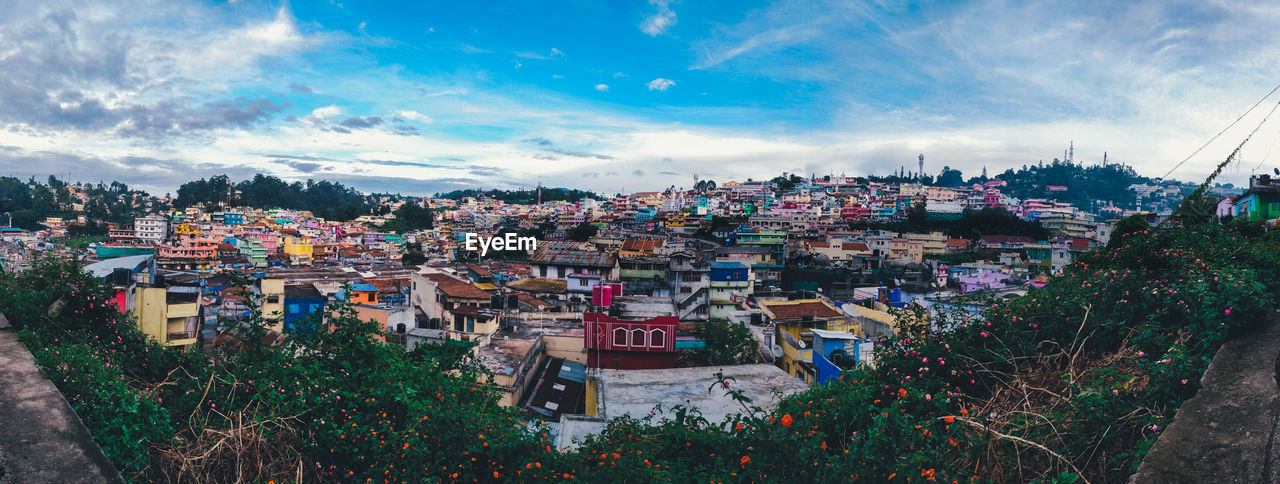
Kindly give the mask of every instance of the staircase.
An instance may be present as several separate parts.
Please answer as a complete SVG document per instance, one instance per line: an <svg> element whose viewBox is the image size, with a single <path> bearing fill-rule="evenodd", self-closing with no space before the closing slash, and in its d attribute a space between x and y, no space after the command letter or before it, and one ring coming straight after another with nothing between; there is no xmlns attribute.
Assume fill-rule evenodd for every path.
<svg viewBox="0 0 1280 484"><path fill-rule="evenodd" d="M675 305L677 316L680 320L706 320L707 314L698 314L698 308L707 308L704 298L709 291L709 287L705 286L683 297L677 296Z"/></svg>

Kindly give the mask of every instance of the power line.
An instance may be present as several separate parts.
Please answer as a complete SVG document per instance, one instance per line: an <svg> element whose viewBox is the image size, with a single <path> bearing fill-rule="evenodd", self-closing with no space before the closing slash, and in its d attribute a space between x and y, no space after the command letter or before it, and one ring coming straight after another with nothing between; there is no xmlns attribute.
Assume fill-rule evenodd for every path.
<svg viewBox="0 0 1280 484"><path fill-rule="evenodd" d="M1176 170L1216 140L1228 130L1234 126L1246 116L1260 105L1273 94L1280 90L1280 84L1277 84L1274 88L1247 110L1219 132L1164 174L1161 178L1167 178L1172 172Z"/></svg>

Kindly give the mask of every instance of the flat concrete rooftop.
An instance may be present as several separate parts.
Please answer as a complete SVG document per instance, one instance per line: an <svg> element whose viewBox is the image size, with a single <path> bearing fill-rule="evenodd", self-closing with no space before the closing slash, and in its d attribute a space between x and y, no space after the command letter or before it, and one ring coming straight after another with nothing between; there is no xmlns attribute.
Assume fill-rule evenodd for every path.
<svg viewBox="0 0 1280 484"><path fill-rule="evenodd" d="M794 378L775 366L767 364L741 365L649 370L601 370L597 372L600 387L598 407L603 408L602 418L562 418L556 445L561 448L572 447L571 440L602 432L607 420L628 414L637 419L645 417L660 403L665 409L677 405L697 407L705 419L718 424L743 409L739 403L725 396L724 390L718 387L708 393L708 388L717 382L715 375L717 371L735 379L730 384L732 388L740 389L753 400L752 404L767 409L775 407L779 401L774 390L784 396L810 389L805 382Z"/></svg>

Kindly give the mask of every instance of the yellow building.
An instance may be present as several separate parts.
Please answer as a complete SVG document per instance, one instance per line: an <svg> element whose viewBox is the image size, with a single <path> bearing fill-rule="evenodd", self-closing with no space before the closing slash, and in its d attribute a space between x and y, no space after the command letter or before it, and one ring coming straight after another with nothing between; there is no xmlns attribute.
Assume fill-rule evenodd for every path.
<svg viewBox="0 0 1280 484"><path fill-rule="evenodd" d="M174 232L178 235L182 235L197 236L202 235L202 232L196 224L184 222L178 225Z"/></svg>
<svg viewBox="0 0 1280 484"><path fill-rule="evenodd" d="M200 290L198 286L183 286L157 287L135 286L135 296L134 315L141 330L161 344L167 346L184 346L196 343L200 319Z"/></svg>
<svg viewBox="0 0 1280 484"><path fill-rule="evenodd" d="M257 283L255 290L261 297L259 303L262 317L269 322L268 327L279 332L283 332L285 280L281 278L261 278Z"/></svg>
<svg viewBox="0 0 1280 484"><path fill-rule="evenodd" d="M312 264L313 248L312 242L309 238L299 237L286 237L284 240L283 249L284 253L289 256L290 261L290 265L304 265L308 266Z"/></svg>
<svg viewBox="0 0 1280 484"><path fill-rule="evenodd" d="M782 349L778 362L779 366L790 375L812 383L816 375L812 358L813 336L812 329L847 332L861 335L861 329L857 321L846 319L844 312L820 299L806 299L790 301L761 301L761 312L775 327L774 343Z"/></svg>

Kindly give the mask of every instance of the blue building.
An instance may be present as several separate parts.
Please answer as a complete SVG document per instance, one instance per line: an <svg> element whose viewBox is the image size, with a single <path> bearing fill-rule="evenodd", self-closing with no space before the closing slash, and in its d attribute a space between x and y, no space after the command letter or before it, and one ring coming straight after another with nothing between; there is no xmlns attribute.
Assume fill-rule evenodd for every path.
<svg viewBox="0 0 1280 484"><path fill-rule="evenodd" d="M244 214L235 212L225 212L223 219L223 223L226 225L244 225Z"/></svg>
<svg viewBox="0 0 1280 484"><path fill-rule="evenodd" d="M294 324L316 313L317 322L323 318L325 298L313 285L287 285L285 288L283 324L285 333L299 333Z"/></svg>
<svg viewBox="0 0 1280 484"><path fill-rule="evenodd" d="M637 223L641 223L648 222L654 219L657 215L657 211L653 209L649 208L641 208L636 211L634 221Z"/></svg>
<svg viewBox="0 0 1280 484"><path fill-rule="evenodd" d="M712 262L710 265L710 279L714 282L749 281L750 277L749 267L741 262Z"/></svg>
<svg viewBox="0 0 1280 484"><path fill-rule="evenodd" d="M852 333L846 332L815 329L809 330L813 332L813 349L812 356L814 365L817 371L815 382L820 385L840 376L844 371L851 370L859 363L865 363L870 361L873 344L868 340L863 339Z"/></svg>

